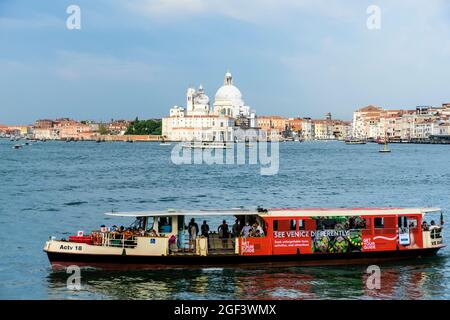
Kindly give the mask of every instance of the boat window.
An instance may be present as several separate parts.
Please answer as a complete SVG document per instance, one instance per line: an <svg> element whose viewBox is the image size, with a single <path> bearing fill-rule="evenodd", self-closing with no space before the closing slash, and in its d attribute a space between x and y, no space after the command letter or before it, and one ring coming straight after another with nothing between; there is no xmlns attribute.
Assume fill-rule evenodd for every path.
<svg viewBox="0 0 450 320"><path fill-rule="evenodd" d="M296 231L296 227L297 221L295 220L290 220L290 231Z"/></svg>
<svg viewBox="0 0 450 320"><path fill-rule="evenodd" d="M181 215L177 217L178 227L178 231L183 231L184 229L185 224L184 221L184 216Z"/></svg>
<svg viewBox="0 0 450 320"><path fill-rule="evenodd" d="M321 218L323 219L317 219L316 222L316 229L319 230L330 230L335 229L336 223L337 223L335 219L325 219Z"/></svg>
<svg viewBox="0 0 450 320"><path fill-rule="evenodd" d="M408 218L407 220L407 224L409 228L416 228L418 226L418 222L416 218Z"/></svg>
<svg viewBox="0 0 450 320"><path fill-rule="evenodd" d="M299 226L299 230L305 230L305 223L303 219L299 219L298 224Z"/></svg>
<svg viewBox="0 0 450 320"><path fill-rule="evenodd" d="M384 218L380 217L375 217L374 220L374 227L377 228L384 228Z"/></svg>
<svg viewBox="0 0 450 320"><path fill-rule="evenodd" d="M158 232L161 233L168 233L172 232L172 217L160 217L159 219L158 228Z"/></svg>
<svg viewBox="0 0 450 320"><path fill-rule="evenodd" d="M273 223L273 230L276 231L296 231L296 227L297 221L294 219L290 220L274 220Z"/></svg>
<svg viewBox="0 0 450 320"><path fill-rule="evenodd" d="M278 220L274 220L273 223L273 229L274 231L278 231Z"/></svg>

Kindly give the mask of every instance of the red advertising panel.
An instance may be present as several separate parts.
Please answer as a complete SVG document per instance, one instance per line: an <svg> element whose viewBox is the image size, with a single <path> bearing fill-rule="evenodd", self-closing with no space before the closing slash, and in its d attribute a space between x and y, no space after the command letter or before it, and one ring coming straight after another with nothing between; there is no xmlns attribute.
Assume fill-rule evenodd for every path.
<svg viewBox="0 0 450 320"><path fill-rule="evenodd" d="M239 253L242 255L256 255L254 256L263 255L272 255L272 239L268 237L249 237L247 238L239 238Z"/></svg>

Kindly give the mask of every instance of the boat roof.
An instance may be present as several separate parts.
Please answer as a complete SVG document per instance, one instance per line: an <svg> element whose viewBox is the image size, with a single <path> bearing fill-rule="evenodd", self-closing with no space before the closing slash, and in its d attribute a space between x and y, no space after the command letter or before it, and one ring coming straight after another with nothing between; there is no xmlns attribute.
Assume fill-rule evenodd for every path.
<svg viewBox="0 0 450 320"><path fill-rule="evenodd" d="M263 217L314 217L318 216L323 217L330 216L370 216L374 215L381 216L386 215L409 214L420 214L425 215L426 213L439 212L442 210L438 208L353 208L347 209L339 208L335 209L329 208L281 208L267 209L267 211L260 211L257 209L213 209L191 210L180 210L172 209L157 211L114 212L109 212L104 214L111 216L126 217L148 217L171 216L232 216L255 215Z"/></svg>

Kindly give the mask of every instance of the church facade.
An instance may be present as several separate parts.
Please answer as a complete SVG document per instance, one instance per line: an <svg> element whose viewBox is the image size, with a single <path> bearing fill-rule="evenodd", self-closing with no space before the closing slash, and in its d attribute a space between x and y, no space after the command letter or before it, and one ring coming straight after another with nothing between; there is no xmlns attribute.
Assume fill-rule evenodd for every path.
<svg viewBox="0 0 450 320"><path fill-rule="evenodd" d="M164 139L172 141L194 141L221 142L236 141L236 129L245 129L256 128L256 114L243 101L241 92L233 83L232 74L228 72L225 74L223 86L218 89L216 93L213 105L211 106L209 98L201 85L198 89L188 88L186 95L186 107L175 106L170 109L169 117L162 118L162 134Z"/></svg>

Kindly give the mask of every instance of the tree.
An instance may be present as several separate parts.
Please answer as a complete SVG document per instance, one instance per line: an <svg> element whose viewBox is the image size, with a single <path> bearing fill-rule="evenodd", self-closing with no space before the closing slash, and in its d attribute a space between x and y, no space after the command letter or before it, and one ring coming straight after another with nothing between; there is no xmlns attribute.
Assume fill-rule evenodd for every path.
<svg viewBox="0 0 450 320"><path fill-rule="evenodd" d="M109 133L109 131L105 124L100 124L99 127L98 131L101 135L105 135Z"/></svg>
<svg viewBox="0 0 450 320"><path fill-rule="evenodd" d="M162 127L162 122L160 119L140 120L136 117L136 120L128 127L126 132L124 133L127 135L161 135Z"/></svg>

